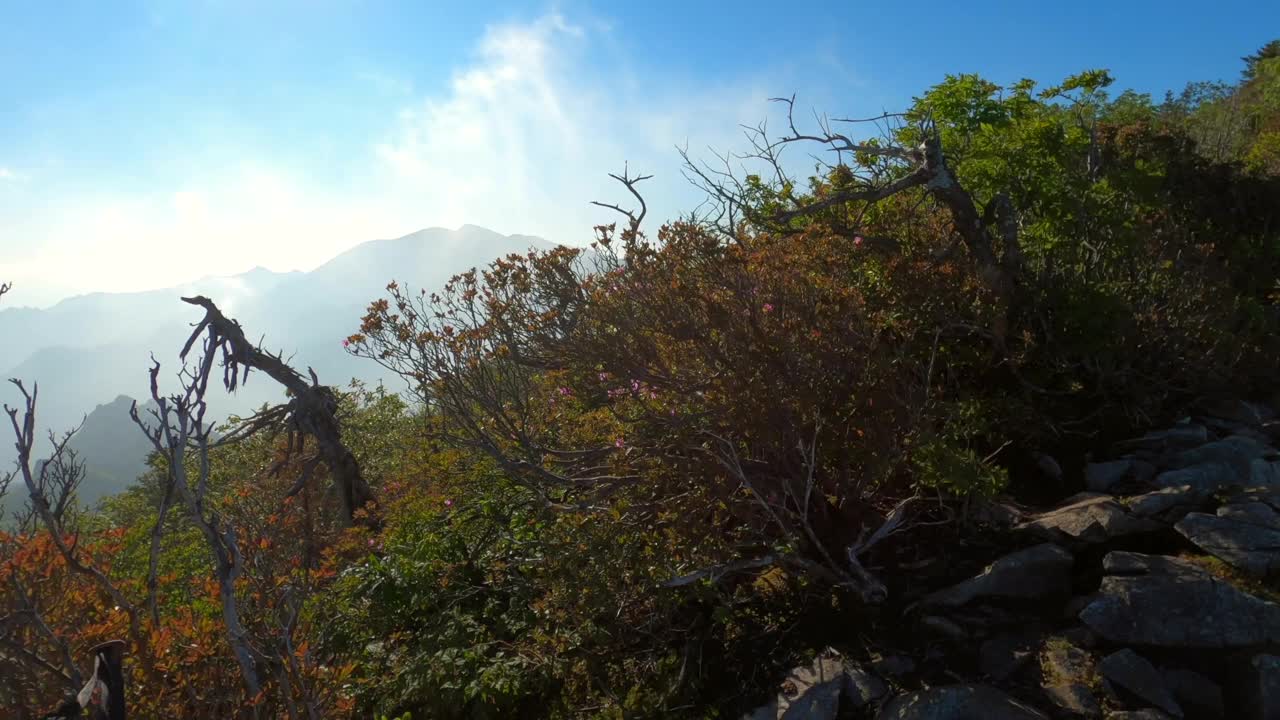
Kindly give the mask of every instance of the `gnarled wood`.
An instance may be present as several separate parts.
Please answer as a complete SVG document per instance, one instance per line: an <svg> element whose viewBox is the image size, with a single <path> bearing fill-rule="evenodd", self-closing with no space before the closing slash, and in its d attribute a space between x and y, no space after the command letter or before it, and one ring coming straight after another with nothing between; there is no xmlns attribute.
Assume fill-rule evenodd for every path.
<svg viewBox="0 0 1280 720"><path fill-rule="evenodd" d="M209 340L207 352L211 354L220 348L222 354L225 388L232 393L253 368L265 373L288 390L292 398L277 414L296 432L312 436L317 444L320 457L331 474L336 485L344 519L349 525L355 522L356 512L375 503L374 496L353 454L342 441L340 424L336 416L337 398L331 387L320 385L315 373L309 369L311 383L279 357L268 354L247 339L239 323L224 316L211 299L202 296L181 298L184 302L204 308L205 314L183 347L181 356L184 360L197 339L207 332Z"/></svg>

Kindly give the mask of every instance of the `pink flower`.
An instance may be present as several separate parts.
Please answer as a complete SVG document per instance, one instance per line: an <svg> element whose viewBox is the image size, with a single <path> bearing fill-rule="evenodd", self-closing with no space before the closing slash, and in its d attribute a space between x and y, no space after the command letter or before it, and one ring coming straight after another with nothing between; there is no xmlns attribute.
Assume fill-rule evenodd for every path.
<svg viewBox="0 0 1280 720"><path fill-rule="evenodd" d="M765 313L769 313L773 311L774 307L771 303L765 303L762 308Z"/></svg>
<svg viewBox="0 0 1280 720"><path fill-rule="evenodd" d="M557 389L561 396L567 396L571 395L571 390L566 387L561 387Z"/></svg>
<svg viewBox="0 0 1280 720"><path fill-rule="evenodd" d="M349 340L344 339L342 342L342 346L345 348L349 347L350 343Z"/></svg>
<svg viewBox="0 0 1280 720"><path fill-rule="evenodd" d="M864 241L863 237L859 236L855 236L854 243L856 247L860 247Z"/></svg>
<svg viewBox="0 0 1280 720"><path fill-rule="evenodd" d="M620 449L624 447L625 443L622 438L618 438L614 443L615 447Z"/></svg>
<svg viewBox="0 0 1280 720"><path fill-rule="evenodd" d="M374 539L369 539L368 542L368 546L372 548L372 547L376 547L376 540Z"/></svg>
<svg viewBox="0 0 1280 720"><path fill-rule="evenodd" d="M450 499L446 499L443 504L447 507L452 507L453 503L454 502Z"/></svg>
<svg viewBox="0 0 1280 720"><path fill-rule="evenodd" d="M607 380L608 378L608 373L606 372L600 372L598 375L598 379L603 382Z"/></svg>

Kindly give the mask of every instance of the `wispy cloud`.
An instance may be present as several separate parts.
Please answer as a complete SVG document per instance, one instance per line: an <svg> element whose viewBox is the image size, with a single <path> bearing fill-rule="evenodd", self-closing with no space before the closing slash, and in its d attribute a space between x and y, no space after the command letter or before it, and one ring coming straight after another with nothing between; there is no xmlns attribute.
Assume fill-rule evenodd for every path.
<svg viewBox="0 0 1280 720"><path fill-rule="evenodd" d="M26 179L26 176L8 167L0 166L0 182L18 182Z"/></svg>
<svg viewBox="0 0 1280 720"><path fill-rule="evenodd" d="M621 170L624 163L656 177L647 189L656 217L675 217L696 196L681 178L676 145L739 145L739 124L762 114L766 92L746 79L717 87L667 86L626 73L626 64L603 63L611 32L606 24L577 25L554 13L529 24L509 24L489 28L479 45L473 62L455 74L447 96L426 98L401 112L398 130L377 146L377 154L402 188L429 201L446 224L465 222L493 223L500 231L538 234L574 245L591 239L591 225L609 216L588 204L591 200L617 196L621 188L612 187L606 173Z"/></svg>
<svg viewBox="0 0 1280 720"><path fill-rule="evenodd" d="M140 191L81 194L47 203L49 211L6 220L0 212L0 237L18 238L23 247L3 248L21 285L37 289L54 275L65 288L115 291L171 286L202 275L235 273L259 264L279 270L312 268L360 240L401 235L427 226L483 225L504 233L534 234L573 245L590 241L592 225L611 217L588 203L596 199L627 199L606 176L624 165L656 175L647 192L653 218L670 218L690 208L696 195L680 176L676 144L740 146L738 123L760 117L768 91L744 79L713 87L641 77L627 71L626 58L611 57L610 29L599 23L577 24L551 13L532 22L491 26L442 94L406 99L379 137L353 140L355 181L327 183L268 155L228 152L222 167L169 187ZM413 87L389 74L366 79L398 94ZM46 303L57 297L18 298L19 302Z"/></svg>

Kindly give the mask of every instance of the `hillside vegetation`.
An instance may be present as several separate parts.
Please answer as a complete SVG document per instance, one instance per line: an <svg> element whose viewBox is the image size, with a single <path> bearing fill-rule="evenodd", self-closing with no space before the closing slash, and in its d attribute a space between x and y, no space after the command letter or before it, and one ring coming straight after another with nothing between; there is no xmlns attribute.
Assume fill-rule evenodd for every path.
<svg viewBox="0 0 1280 720"><path fill-rule="evenodd" d="M828 644L848 653L893 636L891 619L922 560L993 540L986 513L996 498L1046 503L1081 489L1087 454L1147 428L1175 421L1190 404L1222 397L1274 399L1280 382L1280 43L1248 57L1242 79L1230 85L1194 85L1159 102L1131 92L1109 93L1110 74L1091 70L1048 86L949 75L896 116L804 126L800 117L749 136L743 163L688 158L688 173L710 198L697 214L654 230L645 223L643 177L620 174L619 224L596 228L595 244L511 255L436 287L420 287L408 266L335 343L405 379L409 398L360 385L333 392L302 371L289 406L203 433L203 394L246 367L265 367L216 323L196 328L187 389L141 421L160 433L147 473L93 514L65 500L75 487L21 465L7 492L34 502L17 531L0 534L0 706L34 718L81 689L90 646L126 638L127 699L132 717L736 718L772 693L783 670ZM787 157L811 152L822 161L808 178L789 177ZM325 443L329 417L352 461Z"/></svg>

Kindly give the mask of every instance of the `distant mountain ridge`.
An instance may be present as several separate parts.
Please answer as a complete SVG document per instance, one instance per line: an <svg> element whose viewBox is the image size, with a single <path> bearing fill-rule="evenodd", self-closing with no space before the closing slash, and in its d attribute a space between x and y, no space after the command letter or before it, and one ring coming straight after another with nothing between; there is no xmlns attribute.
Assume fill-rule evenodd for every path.
<svg viewBox="0 0 1280 720"><path fill-rule="evenodd" d="M240 321L250 339L264 338L264 349L285 354L301 372L311 366L324 383L341 387L354 379L399 388L398 381L372 362L350 357L342 348L342 339L356 331L369 302L383 296L390 280L429 290L441 288L451 276L509 254L554 247L551 243L533 236L500 234L478 226L465 225L456 230L434 227L397 238L367 241L353 247L311 271L279 273L258 267L236 276L206 278L174 288L133 293L96 293L69 298L47 309L0 306L0 378L21 378L27 386L40 385L39 427L60 431L72 428L91 410L114 418L121 398L148 398L148 374L152 353L161 364L162 392L175 391L179 351L201 311L180 301L180 297L199 293L212 298L227 315ZM265 403L283 400L283 392L265 376L254 374L235 396L210 392L211 417L247 414ZM84 460L105 465L82 497L119 491L117 474L137 467L136 447L120 443L120 457L109 457L110 443L88 442ZM9 466L15 457L11 441L0 441L0 465ZM12 406L20 402L15 391L7 386L0 390L0 399ZM126 403L121 428L145 440L128 419ZM21 302L17 291L4 301Z"/></svg>

